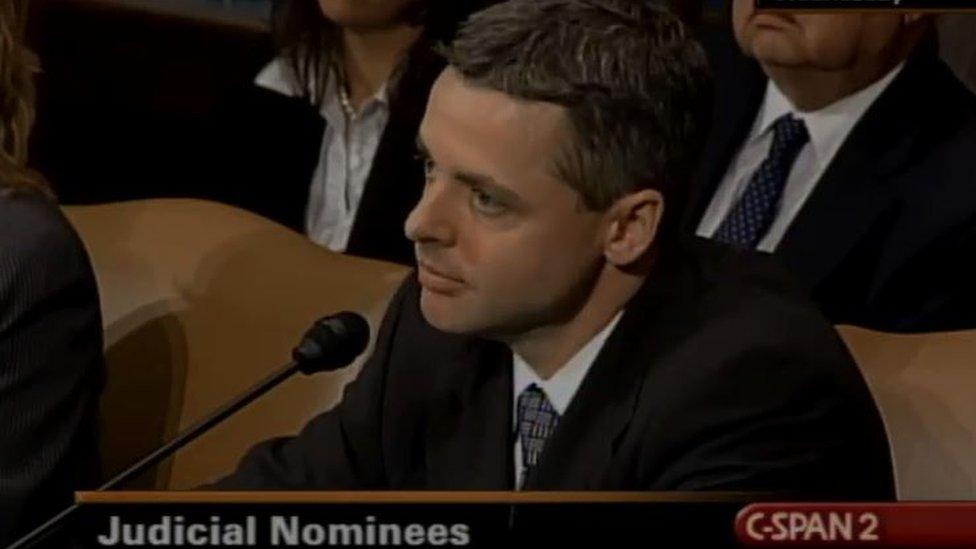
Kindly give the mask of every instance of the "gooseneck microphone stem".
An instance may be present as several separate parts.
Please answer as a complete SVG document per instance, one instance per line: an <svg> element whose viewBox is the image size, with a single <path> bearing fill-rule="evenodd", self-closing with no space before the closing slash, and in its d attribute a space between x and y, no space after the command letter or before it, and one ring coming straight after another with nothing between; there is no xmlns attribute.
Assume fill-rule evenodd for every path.
<svg viewBox="0 0 976 549"><path fill-rule="evenodd" d="M264 378L235 400L223 406L179 435L175 438L100 486L96 491L105 491L113 489L130 481L165 459L207 431L269 391L300 370L299 362L292 362ZM55 531L53 527L66 520L79 509L79 505L75 503L36 528L6 549L22 549L33 546Z"/></svg>
<svg viewBox="0 0 976 549"><path fill-rule="evenodd" d="M199 436L266 393L299 370L298 362L292 362L271 374L256 384L237 399L223 406L179 435L174 439L150 454L99 487L96 491L107 491L119 486L133 479L168 457Z"/></svg>
<svg viewBox="0 0 976 549"><path fill-rule="evenodd" d="M176 437L99 487L97 491L111 490L131 480L168 457L207 431L269 391L300 370L308 375L320 372L337 370L350 364L364 351L369 341L369 325L359 314L348 312L343 312L317 320L292 352L292 361L260 381L236 399L223 406ZM16 541L6 549L23 549L34 546L55 531L57 526L65 521L79 509L79 505L75 503Z"/></svg>

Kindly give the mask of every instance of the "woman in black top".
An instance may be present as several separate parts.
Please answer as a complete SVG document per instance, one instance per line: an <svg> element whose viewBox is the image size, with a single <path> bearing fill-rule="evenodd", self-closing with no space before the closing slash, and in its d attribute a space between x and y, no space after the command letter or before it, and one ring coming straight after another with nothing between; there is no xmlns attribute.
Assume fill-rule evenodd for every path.
<svg viewBox="0 0 976 549"><path fill-rule="evenodd" d="M0 2L0 206L0 546L5 546L16 537L71 503L74 489L91 486L97 479L96 404L103 377L102 330L97 291L90 263L81 242L53 200L43 179L25 167L26 145L32 119L34 59L21 43L21 17L26 1Z"/></svg>
<svg viewBox="0 0 976 549"><path fill-rule="evenodd" d="M434 50L436 44L449 40L458 24L471 13L496 0L286 0L277 4L272 19L278 55L245 93L226 105L217 118L218 137L212 140L222 152L206 184L215 190L212 197L244 207L302 232L335 251L408 264L413 263L412 246L403 234L403 222L420 197L424 181L423 164L417 157L415 140L433 82L446 64ZM349 128L359 119L370 115L370 101L380 95L388 114L367 128L366 153L359 157ZM270 71L275 82L261 84ZM330 111L341 124L330 124Z"/></svg>

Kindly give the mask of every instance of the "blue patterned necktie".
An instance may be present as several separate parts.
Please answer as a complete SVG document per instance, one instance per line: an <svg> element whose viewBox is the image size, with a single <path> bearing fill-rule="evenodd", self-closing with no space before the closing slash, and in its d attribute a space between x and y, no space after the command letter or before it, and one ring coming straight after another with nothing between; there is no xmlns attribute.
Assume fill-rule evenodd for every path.
<svg viewBox="0 0 976 549"><path fill-rule="evenodd" d="M773 127L773 140L767 156L752 176L744 192L713 235L714 239L742 248L752 249L761 241L773 223L779 210L782 194L792 167L800 151L809 140L809 134L803 121L790 114L785 114L776 120Z"/></svg>
<svg viewBox="0 0 976 549"><path fill-rule="evenodd" d="M518 486L523 486L530 472L537 464L547 440L558 424L559 416L544 392L537 385L532 384L519 394L517 406L517 426L521 449L523 469Z"/></svg>

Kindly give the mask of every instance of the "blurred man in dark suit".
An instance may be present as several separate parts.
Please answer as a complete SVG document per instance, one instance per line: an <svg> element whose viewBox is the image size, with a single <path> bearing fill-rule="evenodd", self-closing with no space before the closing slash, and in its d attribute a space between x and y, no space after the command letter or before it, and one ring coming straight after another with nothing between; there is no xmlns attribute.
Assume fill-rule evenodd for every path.
<svg viewBox="0 0 976 549"><path fill-rule="evenodd" d="M744 248L773 252L785 262L831 320L889 330L935 330L976 326L976 272L962 262L976 247L976 99L939 59L929 18L911 13L775 14L756 12L752 0L734 0L733 25L738 46L716 47L713 57L719 90L714 131L706 152L703 179L689 219L690 231Z"/></svg>
<svg viewBox="0 0 976 549"><path fill-rule="evenodd" d="M649 3L626 0L511 0L473 16L448 51L449 67L435 83L418 137L428 167L425 192L405 224L420 266L397 293L381 326L374 354L337 407L312 421L297 437L273 440L256 447L220 488L781 490L834 497L891 497L892 477L884 431L865 384L830 326L791 286L772 260L680 235L677 215L696 164L710 99L705 53L673 15Z"/></svg>

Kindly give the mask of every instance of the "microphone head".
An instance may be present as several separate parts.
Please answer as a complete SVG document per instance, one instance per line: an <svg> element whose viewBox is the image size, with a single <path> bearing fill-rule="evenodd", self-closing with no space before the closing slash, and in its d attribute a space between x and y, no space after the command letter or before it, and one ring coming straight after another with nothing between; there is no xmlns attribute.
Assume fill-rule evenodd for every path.
<svg viewBox="0 0 976 549"><path fill-rule="evenodd" d="M342 312L337 314L324 317L316 321L304 336L301 342L292 352L293 359L304 374L308 375L320 372L330 371L345 367L354 361L367 347L370 336L370 329L366 320L359 314L352 312Z"/></svg>

